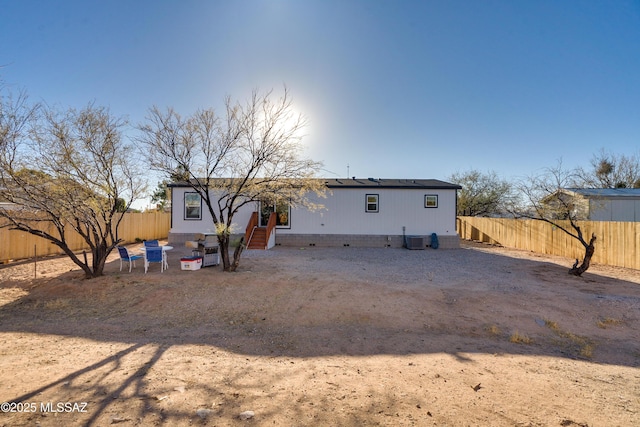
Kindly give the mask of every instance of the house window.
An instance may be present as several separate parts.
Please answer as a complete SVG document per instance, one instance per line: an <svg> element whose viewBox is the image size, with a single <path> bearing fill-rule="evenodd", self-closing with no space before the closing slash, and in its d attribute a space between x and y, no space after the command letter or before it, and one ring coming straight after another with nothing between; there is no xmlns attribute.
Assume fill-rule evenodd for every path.
<svg viewBox="0 0 640 427"><path fill-rule="evenodd" d="M438 206L438 195L425 195L424 206L426 208L437 208Z"/></svg>
<svg viewBox="0 0 640 427"><path fill-rule="evenodd" d="M291 209L290 204L286 201L280 201L274 204L262 201L260 204L260 226L267 226L271 213L276 213L276 228L291 228L290 219Z"/></svg>
<svg viewBox="0 0 640 427"><path fill-rule="evenodd" d="M377 194L366 194L366 212L372 213L376 213L379 212L379 195Z"/></svg>
<svg viewBox="0 0 640 427"><path fill-rule="evenodd" d="M202 220L202 202L201 197L198 193L192 192L186 192L184 195L184 220Z"/></svg>

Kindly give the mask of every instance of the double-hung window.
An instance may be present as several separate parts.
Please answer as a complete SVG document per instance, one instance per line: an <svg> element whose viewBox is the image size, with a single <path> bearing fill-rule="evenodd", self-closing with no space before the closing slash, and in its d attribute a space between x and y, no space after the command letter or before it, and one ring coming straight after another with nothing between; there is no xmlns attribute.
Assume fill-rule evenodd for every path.
<svg viewBox="0 0 640 427"><path fill-rule="evenodd" d="M186 192L184 195L184 220L202 220L202 202L200 194L193 192Z"/></svg>
<svg viewBox="0 0 640 427"><path fill-rule="evenodd" d="M375 213L379 212L379 195L377 194L366 194L366 207L365 211L368 213Z"/></svg>
<svg viewBox="0 0 640 427"><path fill-rule="evenodd" d="M426 208L437 208L438 206L438 195L425 195L424 206Z"/></svg>

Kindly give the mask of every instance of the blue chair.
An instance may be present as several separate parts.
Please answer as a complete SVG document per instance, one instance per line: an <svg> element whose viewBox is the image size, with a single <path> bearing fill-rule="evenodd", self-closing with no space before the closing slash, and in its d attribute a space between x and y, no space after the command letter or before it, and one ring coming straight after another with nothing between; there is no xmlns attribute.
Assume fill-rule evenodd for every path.
<svg viewBox="0 0 640 427"><path fill-rule="evenodd" d="M165 261L162 248L160 247L146 247L145 250L144 262L145 264L145 274L147 273L150 263L160 263L161 267L161 273L164 271Z"/></svg>
<svg viewBox="0 0 640 427"><path fill-rule="evenodd" d="M120 246L116 246L119 252L120 258L120 271L122 271L123 263L124 262L128 262L129 264L129 272L131 272L132 266L135 267L135 260L142 258L142 256L140 255L131 255L128 250L124 247Z"/></svg>
<svg viewBox="0 0 640 427"><path fill-rule="evenodd" d="M146 240L143 242L145 247L159 247L159 241L157 240Z"/></svg>

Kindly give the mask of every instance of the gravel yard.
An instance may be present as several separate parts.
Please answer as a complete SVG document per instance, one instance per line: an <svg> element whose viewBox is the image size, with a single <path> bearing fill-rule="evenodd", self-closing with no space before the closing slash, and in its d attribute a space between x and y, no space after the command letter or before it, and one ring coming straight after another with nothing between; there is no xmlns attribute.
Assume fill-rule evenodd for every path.
<svg viewBox="0 0 640 427"><path fill-rule="evenodd" d="M65 257L15 264L0 267L0 399L15 411L0 414L0 426L108 425L171 426L205 425L352 426L640 426L640 271L595 265L581 278L567 275L571 260L465 242L461 249L413 251L387 248L277 248L267 251L245 251L238 273L223 273L218 266L181 272L179 259L189 251L179 247L169 253L169 270L161 274L155 264L146 276L141 261L132 273L120 272L116 253L110 260L104 277L87 281Z"/></svg>

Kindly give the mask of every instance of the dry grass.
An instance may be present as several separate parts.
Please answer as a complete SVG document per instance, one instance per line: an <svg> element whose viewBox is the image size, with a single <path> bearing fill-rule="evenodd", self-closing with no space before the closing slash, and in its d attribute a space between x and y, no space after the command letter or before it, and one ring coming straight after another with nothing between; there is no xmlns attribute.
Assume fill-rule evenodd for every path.
<svg viewBox="0 0 640 427"><path fill-rule="evenodd" d="M562 330L555 321L545 320L545 325L559 336L562 340L557 343L563 347L568 347L574 350L579 356L589 359L593 357L593 352L595 348L595 344L591 339Z"/></svg>
<svg viewBox="0 0 640 427"><path fill-rule="evenodd" d="M554 331L559 331L559 328L557 322L551 321L546 319L544 320L545 326Z"/></svg>
<svg viewBox="0 0 640 427"><path fill-rule="evenodd" d="M604 329L608 328L610 326L614 326L622 324L623 322L621 319L605 318L598 321L597 324L598 327Z"/></svg>
<svg viewBox="0 0 640 427"><path fill-rule="evenodd" d="M516 331L510 336L509 340L511 343L526 344L530 344L534 342L531 338L524 334L522 334L517 331Z"/></svg>
<svg viewBox="0 0 640 427"><path fill-rule="evenodd" d="M589 359L593 357L593 352L595 348L595 345L591 343L586 343L580 347L579 355L585 358Z"/></svg>
<svg viewBox="0 0 640 427"><path fill-rule="evenodd" d="M489 334L493 336L498 336L502 334L502 332L498 326L494 324L489 326L486 329Z"/></svg>
<svg viewBox="0 0 640 427"><path fill-rule="evenodd" d="M47 301L44 304L44 308L49 309L47 310L62 311L67 310L70 306L70 300L65 298L58 298L53 300Z"/></svg>

